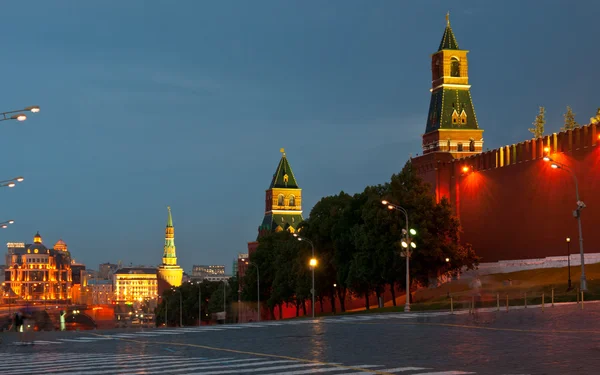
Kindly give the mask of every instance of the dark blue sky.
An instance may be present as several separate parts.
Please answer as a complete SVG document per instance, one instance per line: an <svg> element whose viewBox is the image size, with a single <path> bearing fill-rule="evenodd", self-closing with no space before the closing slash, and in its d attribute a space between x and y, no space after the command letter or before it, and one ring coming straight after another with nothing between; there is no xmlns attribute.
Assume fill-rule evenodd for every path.
<svg viewBox="0 0 600 375"><path fill-rule="evenodd" d="M431 1L217 1L36 1L3 3L2 40L2 111L37 104L43 109L24 123L2 122L2 178L23 175L27 179L16 188L2 191L2 219L16 219L16 224L0 232L3 241L30 241L38 229L49 247L63 237L75 258L93 268L105 261L152 265L161 262L168 205L172 205L179 262L188 272L193 264L225 264L229 274L232 261L255 237L264 212L264 194L284 146L303 192L305 217L321 196L362 190L367 184L381 183L400 170L409 155L419 153L429 102L430 56L437 48L444 30L446 11L450 10L452 26L460 47L471 51L469 57L472 95L479 124L484 130L485 149L525 140L539 105L547 107L547 132L559 131L566 105L572 106L580 122L586 122L600 105L597 84L600 80L597 18L600 2L589 1L523 1Z"/></svg>

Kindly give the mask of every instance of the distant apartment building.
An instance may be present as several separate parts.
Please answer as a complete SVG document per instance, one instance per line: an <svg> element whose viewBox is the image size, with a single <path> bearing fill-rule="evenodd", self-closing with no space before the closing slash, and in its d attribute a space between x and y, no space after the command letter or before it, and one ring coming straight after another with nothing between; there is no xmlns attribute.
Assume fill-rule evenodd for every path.
<svg viewBox="0 0 600 375"><path fill-rule="evenodd" d="M112 278L112 274L117 271L118 267L118 265L117 264L107 263L103 263L99 265L98 276L98 278L106 280L108 280Z"/></svg>
<svg viewBox="0 0 600 375"><path fill-rule="evenodd" d="M205 279L217 277L217 278L225 275L225 265L194 265L192 271L192 279L200 281Z"/></svg>
<svg viewBox="0 0 600 375"><path fill-rule="evenodd" d="M157 269L146 267L128 267L117 270L113 275L114 300L118 303L122 303L139 302L150 299L156 299L158 296L158 288Z"/></svg>

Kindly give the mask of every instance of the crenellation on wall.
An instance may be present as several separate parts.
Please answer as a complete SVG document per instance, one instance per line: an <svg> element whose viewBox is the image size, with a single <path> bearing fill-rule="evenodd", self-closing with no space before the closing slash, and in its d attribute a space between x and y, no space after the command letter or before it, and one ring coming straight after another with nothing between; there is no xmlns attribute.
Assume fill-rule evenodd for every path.
<svg viewBox="0 0 600 375"><path fill-rule="evenodd" d="M474 170L479 171L505 167L525 162L541 159L548 153L570 153L574 151L589 147L595 147L598 143L598 134L596 124L589 124L576 129L558 133L554 133L537 139L533 139L510 145L503 146L496 149L460 158L454 158L451 162L457 162L460 166L467 165ZM544 151L544 147L549 147L549 152Z"/></svg>

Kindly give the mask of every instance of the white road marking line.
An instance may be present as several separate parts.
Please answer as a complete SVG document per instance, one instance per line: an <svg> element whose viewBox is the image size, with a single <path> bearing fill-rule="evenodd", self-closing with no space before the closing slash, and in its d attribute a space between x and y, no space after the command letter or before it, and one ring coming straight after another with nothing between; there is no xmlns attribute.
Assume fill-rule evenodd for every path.
<svg viewBox="0 0 600 375"><path fill-rule="evenodd" d="M413 374L416 375L458 375L475 374L475 372L454 371L453 371L442 371L438 372L432 372Z"/></svg>
<svg viewBox="0 0 600 375"><path fill-rule="evenodd" d="M388 372L393 373L398 372L415 371L426 370L430 370L430 368L414 367L400 367L396 368L382 369L377 370L383 372Z"/></svg>
<svg viewBox="0 0 600 375"><path fill-rule="evenodd" d="M161 359L153 360L146 359L139 361L135 361L127 360L122 363L107 363L107 361L83 362L72 365L52 367L51 374L69 374L73 371L89 370L85 372L89 374L108 373L114 373L118 371L138 371L150 368L155 369L157 364L163 364L166 362ZM186 359L182 357L177 359L173 358L169 359L169 363L160 368L174 369L177 367L187 367L201 365L203 364L203 359L193 358ZM39 370L48 367L30 366L28 368L11 372L11 374L30 374L32 369ZM96 365L101 365L102 371L89 371L90 367Z"/></svg>
<svg viewBox="0 0 600 375"><path fill-rule="evenodd" d="M244 369L242 370L244 374L248 373L252 373L264 371L283 370L291 368L297 368L313 366L323 366L326 364L310 363L308 364L298 364L282 366L265 367L256 369ZM192 373L185 373L188 375L212 375L223 374L240 373L240 370L232 370L214 371L206 372L204 371ZM197 370L195 369L189 369L186 371L193 370Z"/></svg>
<svg viewBox="0 0 600 375"><path fill-rule="evenodd" d="M162 366L143 367L135 369L101 370L94 371L72 372L72 371L61 373L52 372L53 375L57 375L68 374L73 375L77 374L84 375L90 375L115 374L115 372L119 372L126 371L130 375L134 370L139 372L143 370L145 375L156 374L164 374L166 369L168 369L168 373L171 374L182 372L190 375L190 371L215 369L216 370L230 368L235 368L235 370L231 370L232 373L247 372L256 372L243 367L256 366L261 366L264 364L285 363L294 362L286 360L287 361L269 361L228 365L225 363L220 365L199 363L194 365L187 365L185 368L175 369L169 363ZM200 374L206 374L208 373L202 372ZM241 371L240 368L244 368Z"/></svg>

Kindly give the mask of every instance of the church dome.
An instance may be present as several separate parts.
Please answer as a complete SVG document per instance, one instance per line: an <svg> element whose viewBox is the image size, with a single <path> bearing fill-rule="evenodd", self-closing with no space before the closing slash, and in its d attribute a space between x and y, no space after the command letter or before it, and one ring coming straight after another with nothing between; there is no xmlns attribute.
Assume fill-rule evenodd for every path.
<svg viewBox="0 0 600 375"><path fill-rule="evenodd" d="M59 239L54 246L54 249L58 251L67 251L68 248L66 243L61 239Z"/></svg>
<svg viewBox="0 0 600 375"><path fill-rule="evenodd" d="M37 243L41 244L42 242L42 238L38 231L34 237L34 243L38 244Z"/></svg>

